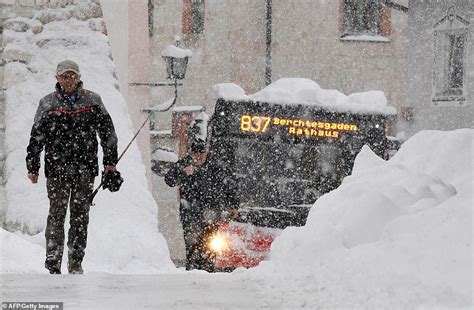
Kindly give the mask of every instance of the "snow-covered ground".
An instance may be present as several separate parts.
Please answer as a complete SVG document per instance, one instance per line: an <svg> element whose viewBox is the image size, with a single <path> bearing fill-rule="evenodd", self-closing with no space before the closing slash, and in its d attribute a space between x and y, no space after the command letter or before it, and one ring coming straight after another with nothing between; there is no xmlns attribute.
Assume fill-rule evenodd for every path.
<svg viewBox="0 0 474 310"><path fill-rule="evenodd" d="M358 155L354 171L339 188L319 199L311 211L306 226L299 228L289 228L274 242L270 259L254 269L219 275L196 272L183 274L133 275L116 275L101 273L89 273L82 276L68 275L54 276L34 274L26 275L5 274L1 276L3 301L28 300L65 302L67 309L127 309L160 308L175 309L198 308L212 309L239 308L253 308L282 309L299 307L314 308L391 308L402 309L425 308L472 309L472 226L473 184L472 145L474 130L464 129L451 132L425 131L416 135L405 143L395 157L386 163L366 148ZM42 250L9 233L2 232L2 263L15 264L18 260L25 266L34 266L36 260L33 256L40 255Z"/></svg>
<svg viewBox="0 0 474 310"><path fill-rule="evenodd" d="M394 308L399 309L472 308L472 261L473 151L474 129L462 129L450 132L423 131L408 140L391 160L383 161L365 147L357 157L352 175L346 178L338 189L321 197L311 209L306 227L286 229L274 242L269 260L250 270L240 269L231 274L208 274L204 272L185 272L172 267L166 245L157 227L156 206L146 186L145 172L137 146L133 146L118 166L126 179L122 190L116 193L100 192L91 213L90 235L84 267L86 275L47 275L42 265L44 257L44 228L48 204L43 177L37 185L32 185L26 177L24 156L33 117L39 99L53 89L55 64L64 58L71 58L81 65L85 87L100 93L115 122L122 149L133 133L125 103L114 85L113 64L108 55L107 37L89 28L90 23L73 20L50 22L41 34L21 33L4 30L4 36L9 44L6 49L13 48L30 53L33 57L29 64L9 63L5 69L16 73L16 80L10 80L7 92L7 191L8 205L1 206L10 222L20 223L32 236L0 230L1 301L62 301L66 309L205 309L252 308L281 309L303 307L310 309L323 308Z"/></svg>

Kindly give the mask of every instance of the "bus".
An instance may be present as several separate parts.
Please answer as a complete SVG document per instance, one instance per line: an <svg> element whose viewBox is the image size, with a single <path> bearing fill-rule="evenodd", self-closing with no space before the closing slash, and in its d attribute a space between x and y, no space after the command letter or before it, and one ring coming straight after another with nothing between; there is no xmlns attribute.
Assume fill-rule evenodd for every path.
<svg viewBox="0 0 474 310"><path fill-rule="evenodd" d="M173 131L180 142L179 157L184 159L186 147L197 136L206 139L209 147L208 164L221 166L216 170L225 172L236 181L235 193L239 214L237 218L220 221L210 229L204 254L211 258L216 270L232 270L238 267L254 267L266 258L274 239L285 227L305 225L310 209L319 197L337 188L345 177L351 173L356 156L365 144L376 154L386 160L398 145L386 137L397 111L388 105L382 92L363 93L346 96L334 90L322 90L315 82L305 79L280 79L258 93L247 96L239 86L237 90L232 83L229 96L224 93L217 96L215 107L209 122L200 113L193 122L190 114L173 116ZM153 164L166 170L169 163ZM163 171L154 171L163 176Z"/></svg>
<svg viewBox="0 0 474 310"><path fill-rule="evenodd" d="M386 159L388 155L388 140L386 136L390 115L376 112L356 113L349 111L337 111L325 106L302 104L286 104L249 100L231 100L219 98L216 103L209 130L210 150L213 154L214 164L224 166L222 170L233 174L237 184L236 195L239 205L239 216L234 220L223 223L209 238L208 249L218 270L231 270L237 267L253 267L266 258L272 242L282 229L291 226L300 226L305 225L309 210L319 197L338 187L344 178L351 173L355 158L364 145L368 145L378 156Z"/></svg>

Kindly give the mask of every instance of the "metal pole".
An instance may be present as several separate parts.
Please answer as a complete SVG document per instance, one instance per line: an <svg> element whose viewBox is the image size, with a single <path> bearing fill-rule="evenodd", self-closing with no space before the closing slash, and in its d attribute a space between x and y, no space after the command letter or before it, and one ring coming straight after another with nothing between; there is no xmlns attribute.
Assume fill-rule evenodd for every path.
<svg viewBox="0 0 474 310"><path fill-rule="evenodd" d="M175 95L175 99L173 105L172 105L173 107L174 103L176 103L178 89L177 86L178 86L177 79L174 79Z"/></svg>
<svg viewBox="0 0 474 310"><path fill-rule="evenodd" d="M136 138L140 132L143 128L150 118L150 113L148 116L137 131L132 138L128 144L117 159L117 163L119 162L130 146ZM101 187L102 187L103 183L102 179L101 182L91 195L90 198L90 203L93 207L93 200Z"/></svg>
<svg viewBox="0 0 474 310"><path fill-rule="evenodd" d="M266 0L266 42L265 65L265 85L267 85L271 84L272 80L272 62L271 55L272 33L272 0Z"/></svg>
<svg viewBox="0 0 474 310"><path fill-rule="evenodd" d="M175 96L171 105L162 109L157 110L155 111L148 110L148 115L140 127L132 138L131 140L122 152L118 158L117 163L118 163L130 146L136 138L147 122L150 121L150 129L154 129L154 121L151 117L153 113L154 112L164 112L169 110L173 107L177 100L178 85L177 80L178 79L174 79L174 83L170 85L174 84L175 90ZM102 179L101 182L97 188L95 189L90 198L90 204L93 205L93 200L102 186L103 184Z"/></svg>

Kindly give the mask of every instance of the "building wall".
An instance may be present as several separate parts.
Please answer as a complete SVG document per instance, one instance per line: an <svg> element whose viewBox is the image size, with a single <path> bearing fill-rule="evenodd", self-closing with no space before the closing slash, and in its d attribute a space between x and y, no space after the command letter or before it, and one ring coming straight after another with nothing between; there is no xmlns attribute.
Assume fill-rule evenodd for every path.
<svg viewBox="0 0 474 310"><path fill-rule="evenodd" d="M181 20L183 8L183 2L171 0L154 0L153 21L153 35L150 44L151 50L150 54L152 59L151 64L150 83L166 82L166 66L161 56L161 51L165 49L167 45L174 43L174 37L181 34ZM173 97L173 88L164 86L162 87L151 87L150 90L152 99L149 104L152 106L162 103L168 99ZM171 112L157 115L156 129L171 129ZM180 87L179 103L183 97L183 90L188 87L189 76L190 72L188 70L185 82L187 87ZM188 68L193 67L190 64Z"/></svg>
<svg viewBox="0 0 474 310"><path fill-rule="evenodd" d="M147 1L139 0L128 0L128 22L129 26L128 49L128 85L126 97L128 101L129 113L133 123L134 128L138 129L145 120L147 115L141 110L150 106L150 88L146 86L134 86L133 83L149 83L150 77L150 64L152 60L150 56L150 42L148 34L148 8ZM150 169L150 138L148 126L145 126L142 131L137 137L137 142L142 154L142 158L146 168L148 181L151 189L152 185Z"/></svg>
<svg viewBox="0 0 474 310"><path fill-rule="evenodd" d="M409 107L413 108L413 120L403 122L402 126L406 129L409 136L421 130L426 129L451 130L464 127L473 128L474 88L474 38L473 34L474 20L474 2L470 0L447 0L442 2L434 0L410 1L409 24L409 71L408 78L409 82L408 101ZM467 101L462 105L440 104L434 105L432 101L434 61L434 25L446 15L448 10L453 5L457 14L470 22L467 44L467 52L465 56L466 66L466 73Z"/></svg>
<svg viewBox="0 0 474 310"><path fill-rule="evenodd" d="M341 40L342 28L343 1L315 1L303 0L298 2L292 1L273 1L274 38L272 58L273 64L273 80L283 77L305 77L314 80L323 88L336 89L346 94L371 90L381 90L385 92L389 103L397 108L406 104L406 41L407 14L393 9L388 9L390 24L388 42L373 42L347 41Z"/></svg>
<svg viewBox="0 0 474 310"><path fill-rule="evenodd" d="M121 92L125 100L128 102L128 78L129 72L128 57L129 27L128 0L117 1L115 0L100 0L103 13L103 18L107 26L107 34L111 48L113 58Z"/></svg>
<svg viewBox="0 0 474 310"><path fill-rule="evenodd" d="M173 43L175 35L181 36L182 42L180 47L192 49L193 55L189 62L186 77L182 82L183 86L179 88L178 105L203 105L208 112L212 111L214 103L210 91L211 86L220 83L232 82L237 83L250 93L254 92L264 87L265 19L265 6L264 1L253 1L247 0L227 1L210 0L206 1L206 6L204 33L199 35L182 35L183 1L163 0L155 2L155 23L152 50L154 60L152 68L154 81L164 81L166 77L166 68L161 56L161 51L168 45ZM157 98L157 102L173 96L172 89L163 88L154 89L153 98ZM170 128L170 114L160 114L157 128L164 129Z"/></svg>
<svg viewBox="0 0 474 310"><path fill-rule="evenodd" d="M306 77L314 80L324 88L337 89L347 94L369 90L383 90L387 96L389 103L397 107L406 106L406 42L407 14L393 9L389 9L390 26L389 42L374 42L344 41L340 39L342 34L342 8L343 0L325 1L304 0L294 1L273 1L272 38L272 81L285 77ZM265 1L237 0L206 0L205 5L205 22L203 34L187 36L182 34L183 1L156 0L154 14L155 23L152 50L154 60L153 73L155 80L163 80L165 76L165 68L159 52L168 44L173 43L173 35L180 35L184 42L183 47L190 48L194 53L189 63L187 74L179 93L179 105L204 105L208 111L212 111L214 103L209 90L216 83L232 82L242 86L248 94L259 90L265 86L265 32L266 16ZM170 89L153 90L152 98L167 98L173 96ZM169 115L161 115L159 127L163 129L169 128ZM407 5L407 0L396 2Z"/></svg>

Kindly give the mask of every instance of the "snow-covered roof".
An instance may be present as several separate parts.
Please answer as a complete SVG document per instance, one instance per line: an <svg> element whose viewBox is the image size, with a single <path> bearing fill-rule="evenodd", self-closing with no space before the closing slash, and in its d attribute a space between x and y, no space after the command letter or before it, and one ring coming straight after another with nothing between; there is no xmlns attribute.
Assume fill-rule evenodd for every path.
<svg viewBox="0 0 474 310"><path fill-rule="evenodd" d="M153 160L169 162L177 162L178 160L178 156L173 152L161 149L158 149L152 153L152 156L151 156Z"/></svg>
<svg viewBox="0 0 474 310"><path fill-rule="evenodd" d="M177 106L172 109L172 111L177 112L194 112L201 111L203 110L203 106L195 105L191 106Z"/></svg>
<svg viewBox="0 0 474 310"><path fill-rule="evenodd" d="M233 83L226 83L214 85L212 89L214 99L222 98L227 100L264 102L288 105L301 104L317 106L337 112L348 112L362 114L371 113L384 114L388 115L392 114L396 114L396 109L388 104L385 95L382 91L376 90L346 95L336 90L328 89L323 89L314 81L304 78L283 78L274 82L258 92L247 95L241 87Z"/></svg>

